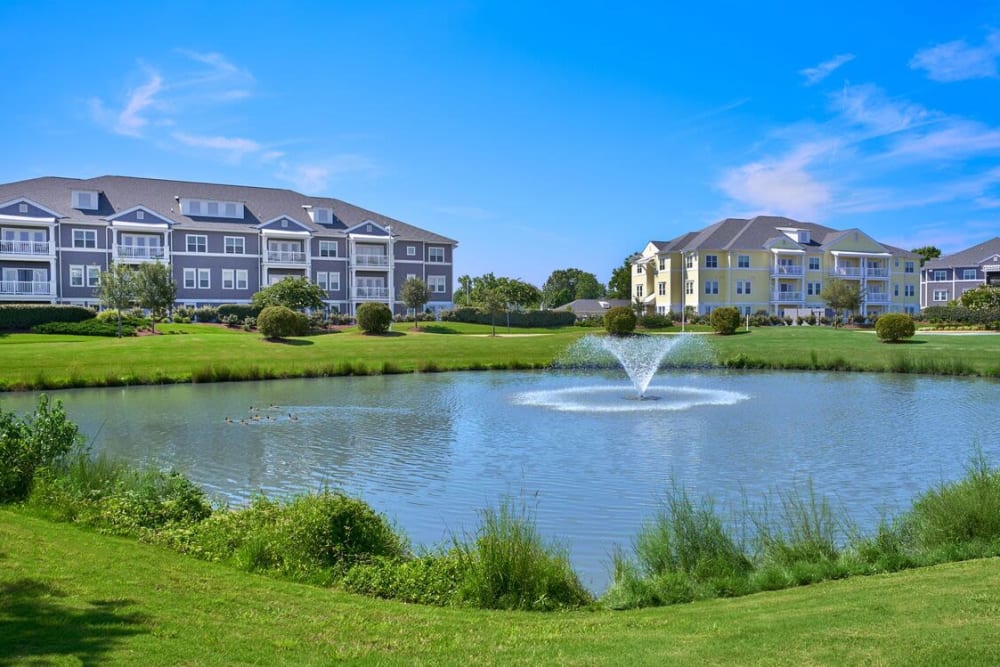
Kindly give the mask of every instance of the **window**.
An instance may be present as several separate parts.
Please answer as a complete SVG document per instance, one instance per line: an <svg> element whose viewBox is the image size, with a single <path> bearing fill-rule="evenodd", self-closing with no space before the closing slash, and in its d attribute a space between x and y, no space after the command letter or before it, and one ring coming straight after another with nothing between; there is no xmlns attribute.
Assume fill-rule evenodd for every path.
<svg viewBox="0 0 1000 667"><path fill-rule="evenodd" d="M807 284L807 294L811 296L820 296L822 289L822 282L811 282Z"/></svg>
<svg viewBox="0 0 1000 667"><path fill-rule="evenodd" d="M962 270L962 280L977 280L977 270L973 268L971 269L967 268Z"/></svg>
<svg viewBox="0 0 1000 667"><path fill-rule="evenodd" d="M242 290L247 290L249 287L248 270L244 269L236 270L236 285L237 289Z"/></svg>
<svg viewBox="0 0 1000 667"><path fill-rule="evenodd" d="M446 281L445 276L428 276L427 279L429 291L433 293L446 293Z"/></svg>
<svg viewBox="0 0 1000 667"><path fill-rule="evenodd" d="M943 281L947 280L947 270L933 270L933 281Z"/></svg>
<svg viewBox="0 0 1000 667"><path fill-rule="evenodd" d="M24 203L20 203L22 204L19 204L18 209L19 213L28 213L28 205Z"/></svg>
<svg viewBox="0 0 1000 667"><path fill-rule="evenodd" d="M187 252L194 253L207 253L207 235L196 235L188 234L186 237L186 246Z"/></svg>
<svg viewBox="0 0 1000 667"><path fill-rule="evenodd" d="M329 288L329 278L328 280L329 272L316 272L316 283L322 290L327 291Z"/></svg>
<svg viewBox="0 0 1000 667"><path fill-rule="evenodd" d="M71 265L69 268L70 286L75 287L84 287L84 267L79 265Z"/></svg>
<svg viewBox="0 0 1000 667"><path fill-rule="evenodd" d="M685 261L685 267L688 269L692 269L694 264L694 256L690 254L686 256Z"/></svg>
<svg viewBox="0 0 1000 667"><path fill-rule="evenodd" d="M705 255L705 268L718 268L718 255Z"/></svg>
<svg viewBox="0 0 1000 667"><path fill-rule="evenodd" d="M331 291L339 291L341 287L340 274L339 272L329 272L328 278L329 280L329 284L328 289Z"/></svg>
<svg viewBox="0 0 1000 667"><path fill-rule="evenodd" d="M904 285L904 296L911 297L915 296L915 285Z"/></svg>
<svg viewBox="0 0 1000 667"><path fill-rule="evenodd" d="M222 269L221 276L222 274L222 289L227 290L235 289L235 270L231 269Z"/></svg>
<svg viewBox="0 0 1000 667"><path fill-rule="evenodd" d="M73 207L82 210L96 210L97 208L98 193L89 191L73 191Z"/></svg>
<svg viewBox="0 0 1000 667"><path fill-rule="evenodd" d="M136 211L136 220L144 220L144 211L140 210Z"/></svg>
<svg viewBox="0 0 1000 667"><path fill-rule="evenodd" d="M96 248L97 244L97 234L96 230L84 229L72 229L72 242L74 248Z"/></svg>
<svg viewBox="0 0 1000 667"><path fill-rule="evenodd" d="M736 280L736 293L739 295L747 295L751 294L751 280Z"/></svg>
<svg viewBox="0 0 1000 667"><path fill-rule="evenodd" d="M407 245L406 248L406 256L411 257L417 256L416 255L416 246L412 245Z"/></svg>
<svg viewBox="0 0 1000 667"><path fill-rule="evenodd" d="M637 275L642 273L643 269L643 268L642 264L636 264L635 266Z"/></svg>
<svg viewBox="0 0 1000 667"><path fill-rule="evenodd" d="M206 203L207 216L218 217L219 213L219 203L212 201Z"/></svg>
<svg viewBox="0 0 1000 667"><path fill-rule="evenodd" d="M739 255L737 260L737 264L738 268L750 268L750 256L746 255Z"/></svg>
<svg viewBox="0 0 1000 667"><path fill-rule="evenodd" d="M443 263L445 260L445 252L443 247L428 247L428 262L437 263Z"/></svg>
<svg viewBox="0 0 1000 667"><path fill-rule="evenodd" d="M690 295L694 295L694 281L688 280L685 284L685 294Z"/></svg>
<svg viewBox="0 0 1000 667"><path fill-rule="evenodd" d="M719 293L719 285L718 281L705 281L705 295L714 295Z"/></svg>
<svg viewBox="0 0 1000 667"><path fill-rule="evenodd" d="M188 214L198 216L196 215L201 215L201 201L189 201L188 204Z"/></svg>
<svg viewBox="0 0 1000 667"><path fill-rule="evenodd" d="M101 270L99 266L95 265L90 265L86 267L86 281L88 287L96 287L100 285L100 278Z"/></svg>
<svg viewBox="0 0 1000 667"><path fill-rule="evenodd" d="M937 302L948 301L948 290L933 290L933 301Z"/></svg>
<svg viewBox="0 0 1000 667"><path fill-rule="evenodd" d="M224 239L224 250L225 254L245 254L245 237L240 237L226 236Z"/></svg>
<svg viewBox="0 0 1000 667"><path fill-rule="evenodd" d="M241 217L238 211L236 203L231 202L227 202L225 205L225 217L234 218Z"/></svg>
<svg viewBox="0 0 1000 667"><path fill-rule="evenodd" d="M338 245L336 241L321 241L319 243L319 257L328 257L333 258L338 257Z"/></svg>
<svg viewBox="0 0 1000 667"><path fill-rule="evenodd" d="M636 286L635 293L636 291L636 297L641 298L643 295L643 284L642 286L641 284Z"/></svg>
<svg viewBox="0 0 1000 667"><path fill-rule="evenodd" d="M821 266L819 257L808 257L808 269L814 271L820 270Z"/></svg>
<svg viewBox="0 0 1000 667"><path fill-rule="evenodd" d="M666 294L666 282L659 282L658 285L658 295L661 296L665 296Z"/></svg>
<svg viewBox="0 0 1000 667"><path fill-rule="evenodd" d="M895 297L899 297L899 284L895 282L893 292Z"/></svg>
<svg viewBox="0 0 1000 667"><path fill-rule="evenodd" d="M197 278L196 268L185 268L183 271L183 285L185 289L192 289L196 288Z"/></svg>
<svg viewBox="0 0 1000 667"><path fill-rule="evenodd" d="M914 261L906 261L904 265L904 273L914 273L915 265Z"/></svg>
<svg viewBox="0 0 1000 667"><path fill-rule="evenodd" d="M210 269L206 268L197 268L198 276L198 289L210 289Z"/></svg>

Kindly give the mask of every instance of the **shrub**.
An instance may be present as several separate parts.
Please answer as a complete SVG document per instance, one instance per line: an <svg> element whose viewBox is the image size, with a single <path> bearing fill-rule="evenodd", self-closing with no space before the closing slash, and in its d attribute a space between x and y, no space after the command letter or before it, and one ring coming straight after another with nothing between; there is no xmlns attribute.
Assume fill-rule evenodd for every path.
<svg viewBox="0 0 1000 667"><path fill-rule="evenodd" d="M373 302L363 303L358 309L356 314L358 326L364 334L383 334L387 332L392 322L392 313L388 307L384 304Z"/></svg>
<svg viewBox="0 0 1000 667"><path fill-rule="evenodd" d="M401 560L378 557L367 563L362 563L351 568L343 580L344 587L351 592L376 597L401 600L405 602L443 606L456 602L456 595L466 574L461 561L454 553L442 554L431 554L416 558Z"/></svg>
<svg viewBox="0 0 1000 667"><path fill-rule="evenodd" d="M647 329L658 329L671 327L673 324L673 320L671 316L658 314L643 315L638 320L639 325Z"/></svg>
<svg viewBox="0 0 1000 667"><path fill-rule="evenodd" d="M68 420L59 400L51 406L47 396L42 394L39 398L33 415L20 419L13 413L0 410L0 502L20 501L27 497L37 472L56 463L80 443L81 439L77 426Z"/></svg>
<svg viewBox="0 0 1000 667"><path fill-rule="evenodd" d="M710 324L716 333L722 335L734 335L740 324L741 316L736 307L721 307L713 309L709 317Z"/></svg>
<svg viewBox="0 0 1000 667"><path fill-rule="evenodd" d="M257 329L268 339L277 339L292 336L301 336L308 333L308 318L302 313L294 311L284 306L268 306L262 310L257 320Z"/></svg>
<svg viewBox="0 0 1000 667"><path fill-rule="evenodd" d="M149 327L149 321L142 314L140 310L138 314L132 310L121 311L121 321L123 328L128 327L137 330ZM104 323L114 323L117 328L119 311L115 309L104 309L96 315L96 321Z"/></svg>
<svg viewBox="0 0 1000 667"><path fill-rule="evenodd" d="M91 319L80 322L53 322L34 326L31 330L33 333L115 337L119 335L117 322L102 321L95 319ZM136 331L134 326L122 324L122 336L134 336Z"/></svg>
<svg viewBox="0 0 1000 667"><path fill-rule="evenodd" d="M79 306L39 304L10 304L8 305L0 305L0 331L26 331L37 325L53 322L78 322L90 319L95 316L95 312L91 309Z"/></svg>
<svg viewBox="0 0 1000 667"><path fill-rule="evenodd" d="M257 328L257 319L254 317L245 317L242 323L242 328L246 331L250 331Z"/></svg>
<svg viewBox="0 0 1000 667"><path fill-rule="evenodd" d="M522 328L553 328L573 325L577 321L577 317L574 313L566 311L544 310L506 312L503 317L505 324L509 316L510 326ZM442 321L449 321L490 325L492 321L490 314L474 308L463 307L452 310L442 311L440 315Z"/></svg>
<svg viewBox="0 0 1000 667"><path fill-rule="evenodd" d="M220 322L230 328L234 328L238 327L240 323L240 319L238 315L234 314L229 314L220 316Z"/></svg>
<svg viewBox="0 0 1000 667"><path fill-rule="evenodd" d="M217 313L220 318L228 316L237 316L237 321L241 321L247 317L256 317L261 310L249 304L223 304L217 307Z"/></svg>
<svg viewBox="0 0 1000 667"><path fill-rule="evenodd" d="M906 338L911 338L915 333L915 325L913 320L909 315L902 313L890 313L879 316L875 325L876 332L880 340L884 342L891 343L898 342Z"/></svg>
<svg viewBox="0 0 1000 667"><path fill-rule="evenodd" d="M604 326L608 333L615 336L625 336L631 334L635 331L637 320L635 313L629 307L619 306L608 310L604 317Z"/></svg>
<svg viewBox="0 0 1000 667"><path fill-rule="evenodd" d="M217 308L209 306L204 306L196 309L194 312L194 320L201 323L213 323L218 321L219 313Z"/></svg>

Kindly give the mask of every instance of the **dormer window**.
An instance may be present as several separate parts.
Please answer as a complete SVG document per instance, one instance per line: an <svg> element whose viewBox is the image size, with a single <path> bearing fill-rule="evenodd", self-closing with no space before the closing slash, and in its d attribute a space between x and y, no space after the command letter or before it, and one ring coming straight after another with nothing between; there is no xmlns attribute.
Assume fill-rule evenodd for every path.
<svg viewBox="0 0 1000 667"><path fill-rule="evenodd" d="M309 211L310 218L314 223L329 224L332 220L332 210L329 208L311 208Z"/></svg>
<svg viewBox="0 0 1000 667"><path fill-rule="evenodd" d="M20 213L28 213L28 205L25 203L20 203L18 207L19 214Z"/></svg>
<svg viewBox="0 0 1000 667"><path fill-rule="evenodd" d="M80 210L97 210L98 206L98 192L92 191L73 191L72 196L72 207Z"/></svg>
<svg viewBox="0 0 1000 667"><path fill-rule="evenodd" d="M244 216L244 206L242 202L180 198L182 214L192 216L200 216L237 219L242 219Z"/></svg>
<svg viewBox="0 0 1000 667"><path fill-rule="evenodd" d="M373 231L372 226L370 223L366 225L366 233L370 233Z"/></svg>
<svg viewBox="0 0 1000 667"><path fill-rule="evenodd" d="M281 226L282 228L286 228L290 225L289 224L287 219L282 219L281 222Z"/></svg>
<svg viewBox="0 0 1000 667"><path fill-rule="evenodd" d="M140 210L136 211L136 220L144 220L144 211Z"/></svg>

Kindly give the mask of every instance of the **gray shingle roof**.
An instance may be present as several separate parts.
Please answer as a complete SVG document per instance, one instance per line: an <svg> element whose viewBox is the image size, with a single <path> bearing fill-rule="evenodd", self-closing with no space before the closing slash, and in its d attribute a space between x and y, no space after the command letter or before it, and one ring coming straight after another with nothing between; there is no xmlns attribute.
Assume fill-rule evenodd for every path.
<svg viewBox="0 0 1000 667"><path fill-rule="evenodd" d="M0 203L24 196L72 220L102 220L119 212L141 205L174 222L177 229L207 229L225 231L249 231L249 227L283 216L294 218L319 236L332 235L369 220L383 226L391 226L393 235L405 240L456 245L457 241L429 231L334 198L308 196L288 189L167 180L110 175L87 179L44 177L0 185ZM193 217L181 214L177 197L200 199L244 202L245 220L237 221L223 218ZM101 191L97 211L83 211L72 208L71 193L75 190ZM331 208L334 216L331 224L312 223L304 206Z"/></svg>
<svg viewBox="0 0 1000 667"><path fill-rule="evenodd" d="M924 269L961 267L972 267L977 266L984 260L1000 253L1000 237L994 238L961 251L930 260L924 265Z"/></svg>

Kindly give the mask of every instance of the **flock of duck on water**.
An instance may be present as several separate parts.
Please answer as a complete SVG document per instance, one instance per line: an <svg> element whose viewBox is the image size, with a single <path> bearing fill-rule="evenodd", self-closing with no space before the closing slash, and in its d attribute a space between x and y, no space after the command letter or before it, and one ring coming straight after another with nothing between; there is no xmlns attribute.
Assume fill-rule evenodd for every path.
<svg viewBox="0 0 1000 667"><path fill-rule="evenodd" d="M287 417L283 418L280 415L276 416L272 413L280 411L284 408L275 404L270 404L267 408L263 408L252 405L249 408L250 417L235 420L228 416L224 418L225 423L245 425L263 422L292 421L298 421L298 416L291 412L287 412Z"/></svg>

